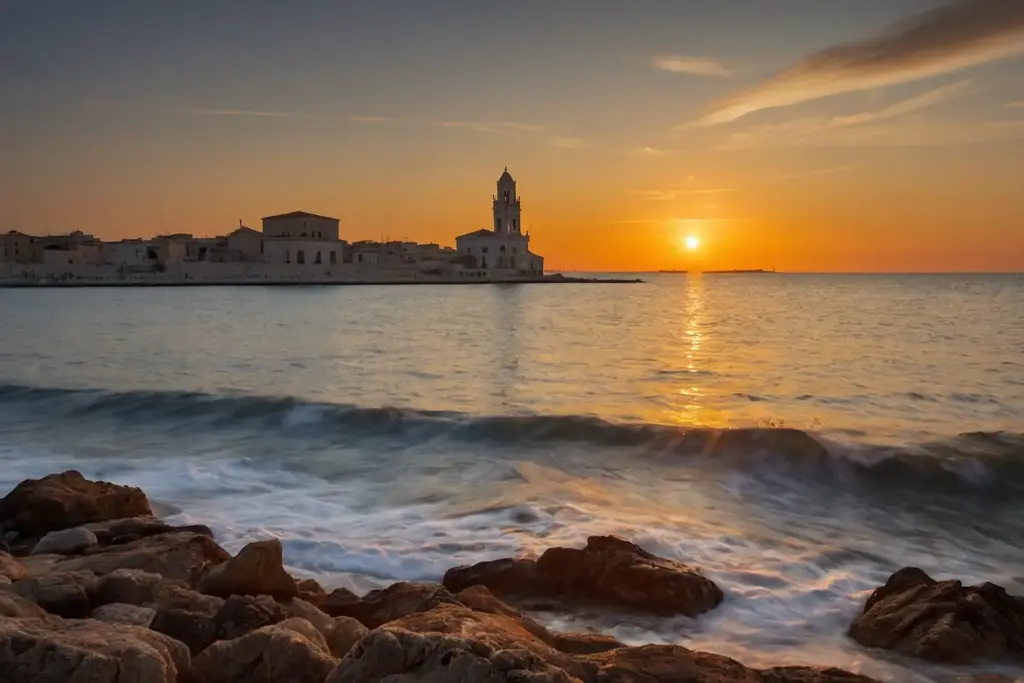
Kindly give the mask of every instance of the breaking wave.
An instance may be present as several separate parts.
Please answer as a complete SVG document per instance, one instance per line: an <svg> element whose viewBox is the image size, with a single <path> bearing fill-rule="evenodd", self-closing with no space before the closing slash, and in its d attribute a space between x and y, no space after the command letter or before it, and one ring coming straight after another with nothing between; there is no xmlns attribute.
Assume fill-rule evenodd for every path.
<svg viewBox="0 0 1024 683"><path fill-rule="evenodd" d="M672 458L691 464L860 480L880 485L995 490L1024 490L1024 434L1001 432L976 432L922 444L880 445L838 443L816 433L789 428L688 428L656 424L618 423L583 415L534 415L478 416L448 411L429 411L389 407L377 408L301 400L296 398L190 392L124 391L46 388L0 384L0 410L25 412L35 418L55 420L111 419L131 425L186 422L193 428L274 432L283 437L414 440L419 443L434 440L525 449L562 443L598 449L629 449L632 456Z"/></svg>

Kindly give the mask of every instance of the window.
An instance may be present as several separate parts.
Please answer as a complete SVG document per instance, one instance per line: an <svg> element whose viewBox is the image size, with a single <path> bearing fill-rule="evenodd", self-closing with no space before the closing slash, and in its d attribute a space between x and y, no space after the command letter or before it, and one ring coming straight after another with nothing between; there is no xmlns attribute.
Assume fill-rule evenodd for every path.
<svg viewBox="0 0 1024 683"><path fill-rule="evenodd" d="M305 264L305 258L304 251L302 250L297 250L296 260L298 264Z"/></svg>
<svg viewBox="0 0 1024 683"><path fill-rule="evenodd" d="M321 252L317 250L316 255L314 261L315 264L322 264Z"/></svg>
<svg viewBox="0 0 1024 683"><path fill-rule="evenodd" d="M487 254L489 250L486 246L482 248L482 252L485 254Z"/></svg>
<svg viewBox="0 0 1024 683"><path fill-rule="evenodd" d="M495 231L500 233L502 229L502 220L499 216L496 220Z"/></svg>
<svg viewBox="0 0 1024 683"><path fill-rule="evenodd" d="M506 251L506 247L503 245L501 245L500 248L500 252L503 253Z"/></svg>
<svg viewBox="0 0 1024 683"><path fill-rule="evenodd" d="M512 249L512 253L517 253L517 247L513 246Z"/></svg>
<svg viewBox="0 0 1024 683"><path fill-rule="evenodd" d="M511 229L514 233L516 230L516 219L512 219L512 222Z"/></svg>
<svg viewBox="0 0 1024 683"><path fill-rule="evenodd" d="M335 250L331 250L329 256L329 261L331 265L337 264L337 258Z"/></svg>
<svg viewBox="0 0 1024 683"><path fill-rule="evenodd" d="M363 255L361 254L360 253L357 257L357 262L362 263L363 261Z"/></svg>

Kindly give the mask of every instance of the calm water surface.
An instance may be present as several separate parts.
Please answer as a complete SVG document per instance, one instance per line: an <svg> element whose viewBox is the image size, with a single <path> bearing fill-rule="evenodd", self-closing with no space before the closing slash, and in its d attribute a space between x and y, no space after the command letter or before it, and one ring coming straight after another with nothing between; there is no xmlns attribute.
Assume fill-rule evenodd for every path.
<svg viewBox="0 0 1024 683"><path fill-rule="evenodd" d="M294 572L359 589L400 579L436 579L451 566L616 532L655 552L701 566L728 594L723 607L695 621L651 621L615 614L545 615L554 624L604 629L630 642L677 642L734 656L749 664L814 663L839 665L894 681L943 681L954 673L863 650L842 635L867 593L900 565L915 564L940 577L994 581L1024 593L1024 516L1024 278L1017 276L663 276L641 285L0 290L0 487L65 467L144 487L172 515L211 524L231 550L257 537L280 536Z"/></svg>

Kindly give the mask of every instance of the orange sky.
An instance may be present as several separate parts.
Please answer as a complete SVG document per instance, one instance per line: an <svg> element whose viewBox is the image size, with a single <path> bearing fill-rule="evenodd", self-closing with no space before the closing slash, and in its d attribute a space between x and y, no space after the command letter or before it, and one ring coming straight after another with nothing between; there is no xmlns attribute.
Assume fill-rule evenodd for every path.
<svg viewBox="0 0 1024 683"><path fill-rule="evenodd" d="M240 221L258 228L260 216L300 209L340 217L343 239L393 238L454 244L455 235L491 225L490 199L502 167L508 164L524 200L523 222L549 269L610 270L769 268L791 271L1024 271L1024 4L895 0L810 10L806 3L784 0L754 23L754 0L700 12L685 3L650 2L628 20L622 9L589 10L577 3L519 11L499 54L489 33L500 19L490 9L450 0L439 17L418 6L400 14L307 1L304 13L257 1L244 17L229 11L143 7L115 2L97 12L46 11L47 1L17 8L0 31L0 59L20 67L0 77L0 207L0 229L54 234L80 228L106 239L176 232L223 235ZM695 253L680 248L690 233L702 241ZM42 41L24 38L45 25Z"/></svg>

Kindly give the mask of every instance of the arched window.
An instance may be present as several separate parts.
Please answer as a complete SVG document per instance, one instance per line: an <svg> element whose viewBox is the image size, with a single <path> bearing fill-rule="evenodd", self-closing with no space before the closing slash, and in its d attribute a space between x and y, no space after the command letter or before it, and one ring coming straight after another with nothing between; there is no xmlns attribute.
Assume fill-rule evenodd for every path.
<svg viewBox="0 0 1024 683"><path fill-rule="evenodd" d="M290 255L290 250L286 250L285 253L285 263L289 263L291 262Z"/></svg>
<svg viewBox="0 0 1024 683"><path fill-rule="evenodd" d="M296 260L298 264L305 264L305 258L304 251L302 250L297 250Z"/></svg>
<svg viewBox="0 0 1024 683"><path fill-rule="evenodd" d="M316 255L314 261L315 264L322 264L321 252L317 250Z"/></svg>
<svg viewBox="0 0 1024 683"><path fill-rule="evenodd" d="M337 264L337 258L335 250L331 250L329 256L329 261L331 265Z"/></svg>

